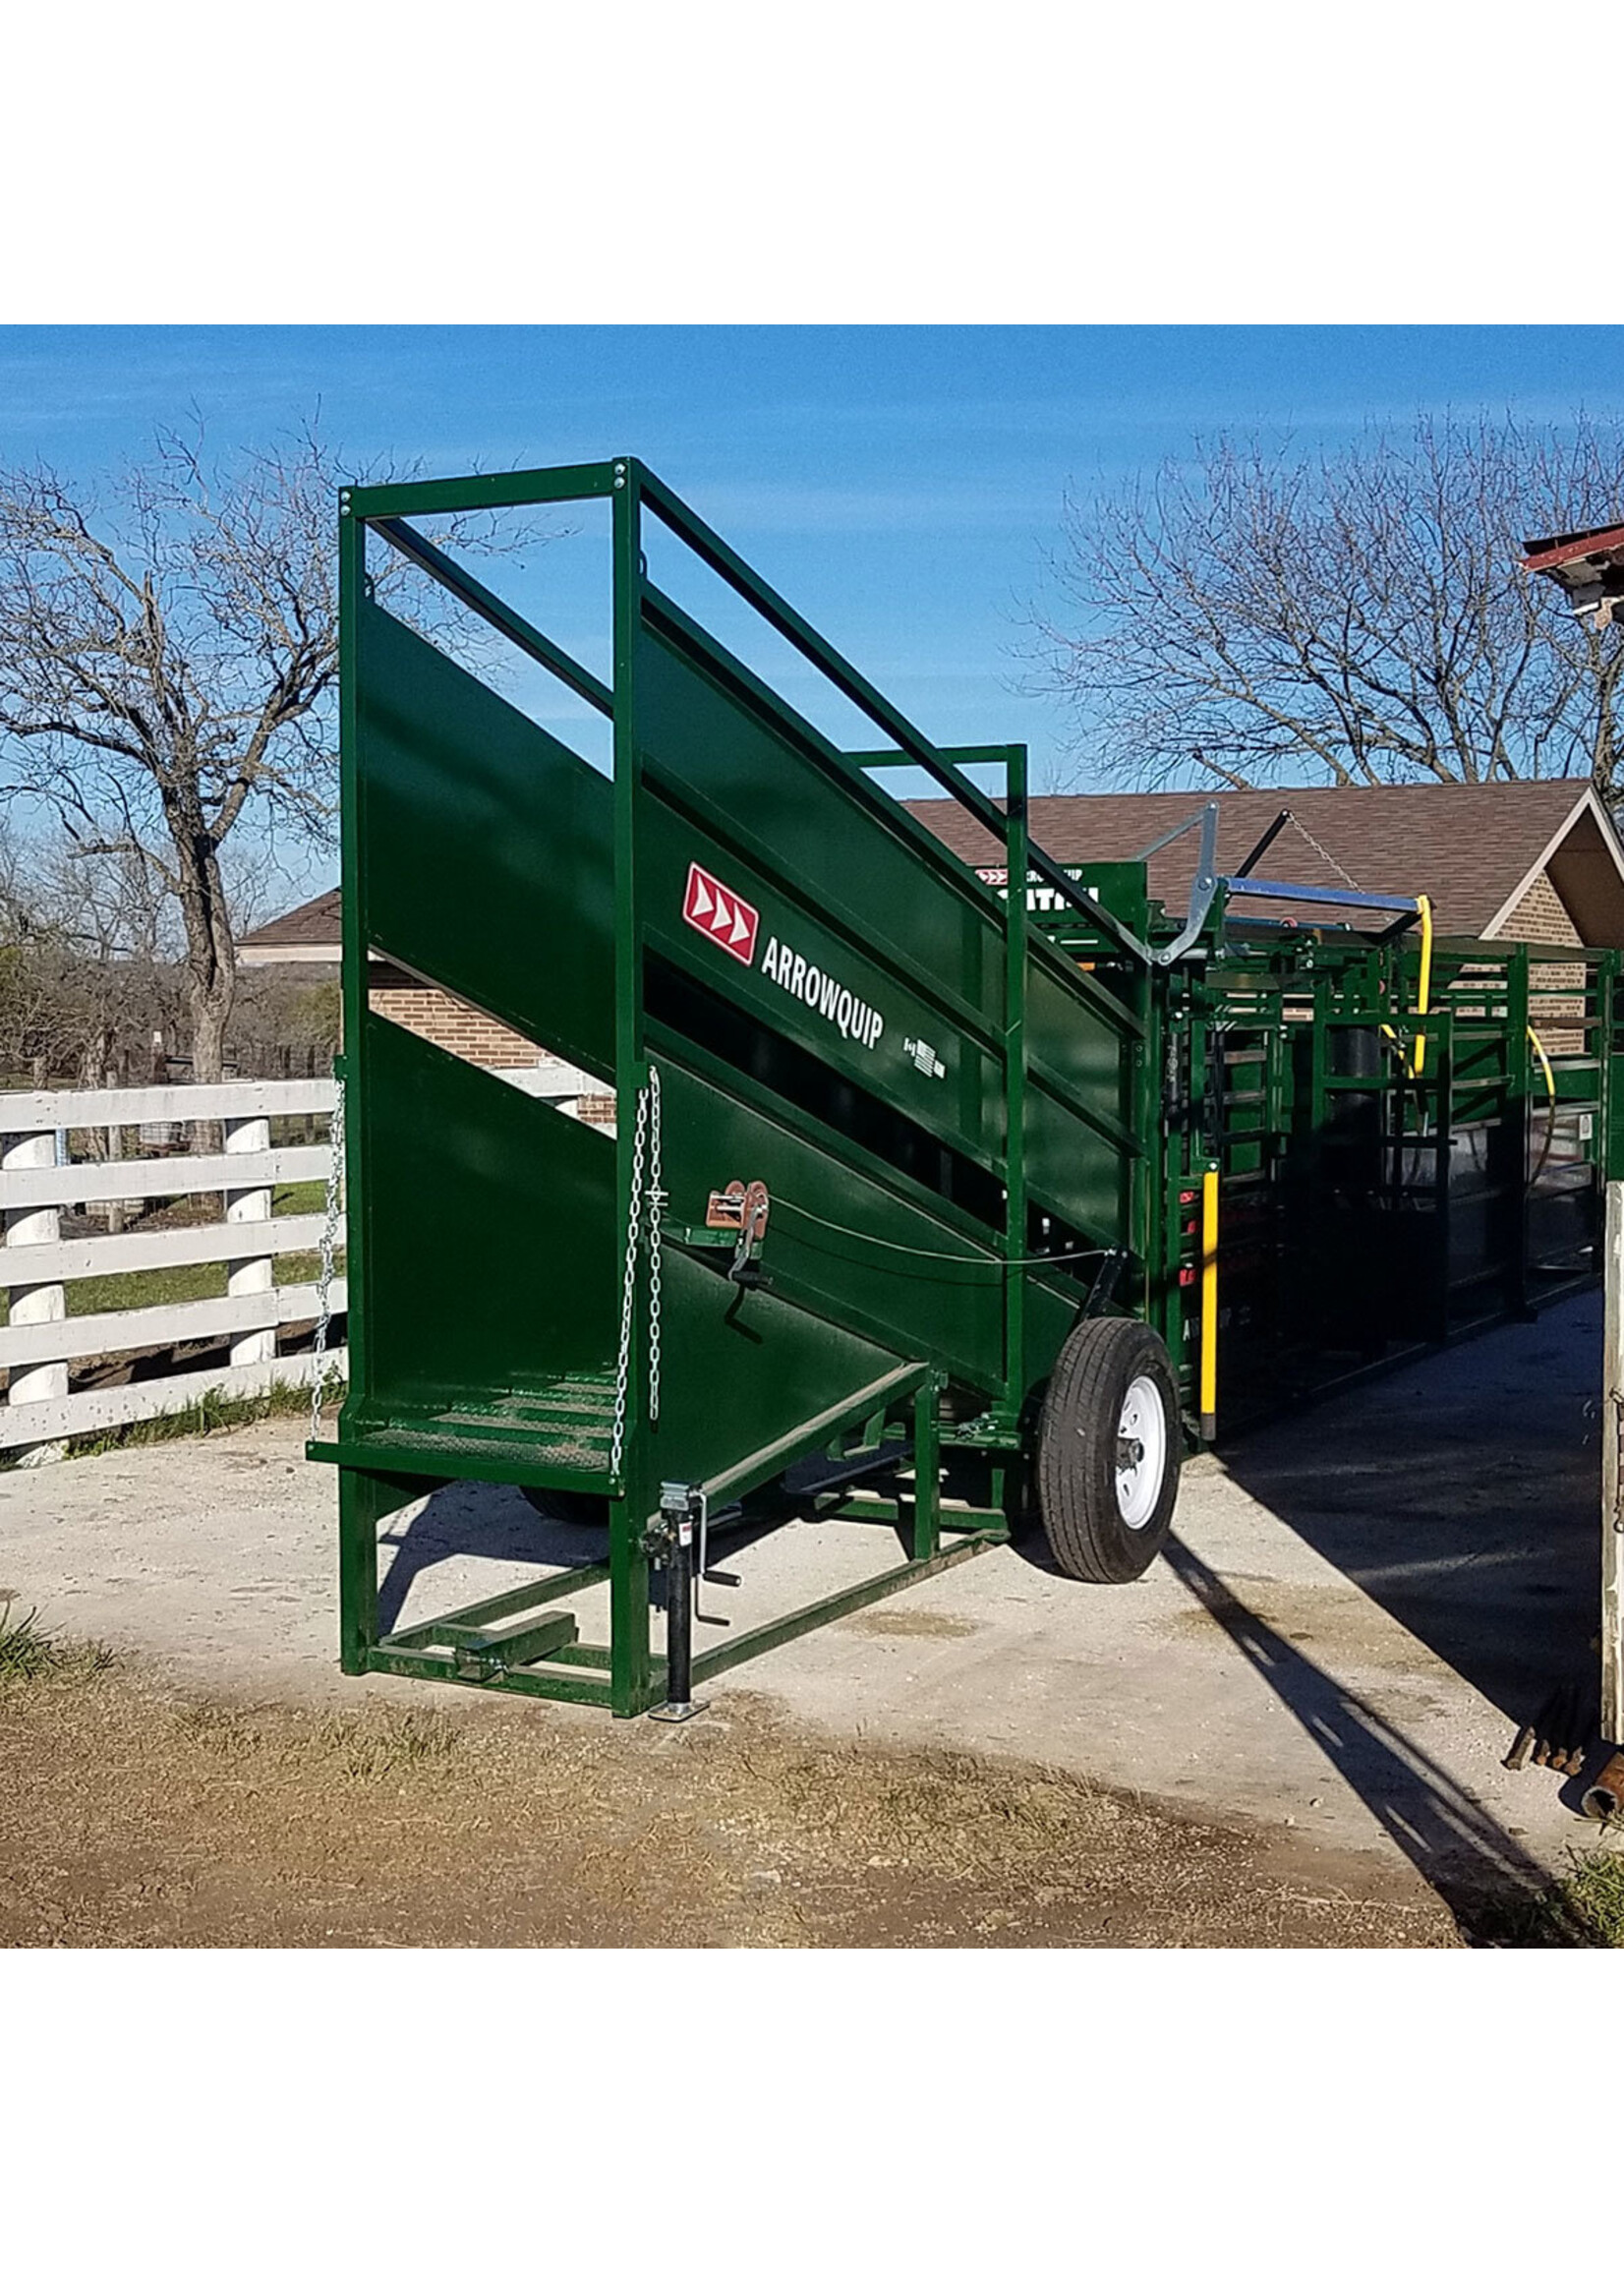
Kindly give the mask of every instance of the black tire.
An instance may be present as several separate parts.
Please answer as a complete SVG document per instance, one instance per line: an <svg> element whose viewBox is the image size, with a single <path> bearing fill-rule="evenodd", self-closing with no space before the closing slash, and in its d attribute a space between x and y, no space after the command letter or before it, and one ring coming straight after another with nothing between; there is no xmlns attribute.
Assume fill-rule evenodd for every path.
<svg viewBox="0 0 1624 2274"><path fill-rule="evenodd" d="M1136 1579L1149 1567L1167 1540L1177 1496L1182 1446L1177 1384L1166 1347L1154 1330L1134 1318L1103 1317L1081 1321L1068 1338L1044 1394L1037 1432L1036 1481L1040 1515L1051 1550L1066 1576L1096 1584L1123 1584ZM1152 1505L1137 1524L1127 1520L1118 1487L1118 1430L1131 1386L1142 1381L1152 1385L1162 1408L1162 1475Z"/></svg>
<svg viewBox="0 0 1624 2274"><path fill-rule="evenodd" d="M606 1495L565 1491L545 1487L520 1487L523 1495L535 1511L544 1518L580 1526L606 1526L609 1521L609 1501Z"/></svg>

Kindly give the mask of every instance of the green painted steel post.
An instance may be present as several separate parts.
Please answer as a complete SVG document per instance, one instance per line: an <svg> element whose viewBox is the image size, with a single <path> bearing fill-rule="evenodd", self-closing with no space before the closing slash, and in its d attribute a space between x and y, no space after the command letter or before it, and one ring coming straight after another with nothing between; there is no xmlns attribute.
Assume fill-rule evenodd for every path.
<svg viewBox="0 0 1624 2274"><path fill-rule="evenodd" d="M1438 1143L1435 1183L1438 1262L1436 1339L1440 1345L1448 1342L1452 1320L1451 1250L1452 1192L1451 1163L1455 1103L1452 1020L1445 1017L1443 1034L1428 1046L1428 1059L1436 1053L1437 1103L1435 1117L1435 1132Z"/></svg>
<svg viewBox="0 0 1624 2274"><path fill-rule="evenodd" d="M934 1373L915 1391L913 1441L914 1487L908 1551L911 1560L922 1561L935 1557L940 1545L940 1449L939 1403L944 1385L942 1377Z"/></svg>
<svg viewBox="0 0 1624 2274"><path fill-rule="evenodd" d="M1531 1207L1531 1098L1533 1044L1532 1039L1530 959L1526 945L1514 951L1508 970L1508 997L1505 1041L1508 1115L1515 1148L1515 1175L1507 1180L1518 1198L1508 1259L1509 1307L1515 1315L1530 1317L1529 1297Z"/></svg>
<svg viewBox="0 0 1624 2274"><path fill-rule="evenodd" d="M1026 745L1015 745L1006 754L1005 1094L1006 1112L1006 1258L1012 1263L1005 1275L1005 1387L1000 1420L1012 1427L1017 1422L1026 1389L1026 1274L1014 1264L1027 1250L1025 1154L1028 812L1027 793L1028 755Z"/></svg>
<svg viewBox="0 0 1624 2274"><path fill-rule="evenodd" d="M1624 1178L1624 1061L1620 1058L1618 1032L1620 972L1624 970L1624 955L1617 951L1605 952L1599 995L1601 1022L1597 1047L1604 1080L1601 1159L1604 1182Z"/></svg>
<svg viewBox="0 0 1624 2274"><path fill-rule="evenodd" d="M368 1242L366 1235L366 1146L368 1131L367 1053L367 975L359 716L360 690L360 615L366 593L366 525L352 510L352 493L341 490L339 504L339 591L341 904L341 1054L337 1069L345 1082L345 1218L346 1276L349 1292L346 1332L349 1396L359 1399L365 1391Z"/></svg>
<svg viewBox="0 0 1624 2274"><path fill-rule="evenodd" d="M614 978L618 1231L617 1265L622 1281L631 1223L634 1131L649 1073L643 1054L643 948L637 883L637 831L642 787L636 694L642 605L640 467L626 456L612 461L614 843ZM649 1565L641 1535L654 1507L654 1484L648 1426L647 1310L642 1269L633 1292L620 1495L609 1500L610 1686L613 1713L634 1716L655 1702L650 1680Z"/></svg>
<svg viewBox="0 0 1624 2274"><path fill-rule="evenodd" d="M340 1665L345 1674L357 1675L367 1671L369 1655L377 1643L377 1525L378 1518L374 1477L348 1468L339 1471L338 1487Z"/></svg>
<svg viewBox="0 0 1624 2274"><path fill-rule="evenodd" d="M377 1524L387 1515L417 1496L417 1482L346 1468L339 1472L339 1592L340 1664L347 1675L366 1672L369 1654L377 1644Z"/></svg>

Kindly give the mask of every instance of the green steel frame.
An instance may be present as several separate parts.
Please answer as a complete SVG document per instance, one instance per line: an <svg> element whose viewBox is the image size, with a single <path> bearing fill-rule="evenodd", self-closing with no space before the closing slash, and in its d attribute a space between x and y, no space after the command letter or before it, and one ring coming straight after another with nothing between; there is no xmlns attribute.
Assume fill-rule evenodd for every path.
<svg viewBox="0 0 1624 2274"><path fill-rule="evenodd" d="M585 466L348 490L340 497L343 887L350 1386L335 1441L309 1450L339 1469L341 1663L643 1712L667 1696L649 1616L662 1489L675 1480L738 1522L802 1460L868 1449L897 1470L890 1495L832 1483L820 1512L897 1526L900 1560L881 1573L699 1655L699 1679L1005 1540L1023 1503L1032 1410L1066 1334L1091 1309L1145 1315L1173 1351L1194 1429L1205 1272L1227 1291L1212 1317L1221 1406L1234 1421L1568 1286L1594 1266L1599 1176L1621 1162L1617 956L1442 942L1425 1011L1416 937L1258 920L1255 880L1208 880L1187 922L1148 901L1144 862L1063 868L1030 842L1024 748L938 749L648 469L629 456ZM609 1555L399 1632L378 1631L378 1522L455 1477L604 1496ZM592 500L612 516L613 670L607 685L421 532L435 515ZM403 1032L370 1003L369 959L383 956L614 1086L618 1136L611 1141ZM368 571L371 536L612 723L613 779L605 780L388 610ZM714 639L651 579L644 545L651 520L685 547L888 739L883 750L841 751ZM983 876L950 854L884 786L890 769L920 768L982 825L1001 867ZM769 1184L772 1230L743 1270L704 1228L706 1195L736 1175ZM695 882L725 886L742 945L719 950L683 905ZM568 1599L594 1584L609 1588L609 1645L582 1643ZM1529 1034L1542 1016L1582 1041L1542 1077ZM1222 1228L1215 1260L1203 1263L1199 1194L1213 1178ZM631 1139L664 1110L663 1167ZM651 1361L664 1309L664 1381ZM1001 798L970 775L997 768Z"/></svg>
<svg viewBox="0 0 1624 2274"><path fill-rule="evenodd" d="M901 1331L893 1333L871 1286L875 1256L855 1247L855 1264L803 1253L796 1287L746 1299L783 1339L740 1442L711 1429L688 1473L718 1508L782 1475L800 1457L888 1433L905 1441L894 1501L903 1559L879 1576L700 1655L694 1673L713 1672L1005 1538L1018 1474L1022 1407L1089 1291L1065 1264L1033 1264L1026 1136L1033 1080L1042 1085L1052 1176L1072 1205L1053 1247L1086 1234L1098 1254L1120 1247L1144 1187L1120 1072L1143 1009L1091 981L1028 929L1025 895L993 893L956 863L875 780L889 764L920 767L987 826L1013 877L1034 862L1055 892L1080 902L1074 881L1027 846L1024 749L938 750L647 469L629 457L588 467L346 491L340 498L345 978L351 1385L336 1441L310 1450L339 1468L342 1663L351 1671L390 1670L645 1711L664 1697L665 1663L650 1645L650 1517L673 1463L651 1406L647 1277L633 1284L621 1462L605 1456L606 1369L522 1367L523 1407L510 1364L488 1399L435 1397L401 1349L455 1331L402 1271L398 1233L408 1126L511 1113L514 1101L483 1095L472 1108L369 1005L368 958L380 952L614 1082L621 1138L613 1147L613 1250L599 1254L600 1277L623 1281L635 1152L625 1139L660 1069L678 1124L730 1100L735 1129L773 1124L801 1171L817 1163L838 1209L842 1179L861 1178L862 1218L848 1233L874 1250L938 1256ZM724 690L746 767L776 753L797 773L802 811L848 835L839 859L863 865L865 838L883 815L893 903L898 866L934 873L936 940L893 942L885 977L909 1023L945 1020L965 1063L932 1131L929 1079L911 1098L902 1150L936 1144L935 1170L866 1152L830 1127L826 1100L775 1095L772 1077L646 999L651 952L680 975L684 946L650 921L650 878L665 835L705 822L696 847L783 894L796 846L758 828L662 752L675 656L689 681ZM438 764L444 789L410 813L418 836L449 840L460 750L474 773L494 729L445 665L398 626L387 630L368 573L371 532L613 723L609 1027L517 1004L464 956L484 917L475 893L460 907L461 937L425 927L406 887L426 880L401 787ZM403 1633L378 1632L377 1526L392 1511L453 1476L608 1494L610 1546L603 1567L557 1575ZM614 670L607 687L415 526L437 514L599 498L612 509ZM652 585L643 552L650 514L739 595L895 744L888 752L839 753ZM1064 1167L1079 1126L1114 1159L1096 1220L1083 1222ZM833 961L871 925L788 891L784 914ZM609 1584L609 1648L582 1644L557 1600L599 1580ZM987 1480L976 1502L940 1506L941 1430ZM799 1003L778 995L770 1006L795 1058L827 1039ZM1026 1042L1033 962L1041 966L1049 1054L1035 1069ZM716 1273L676 1294L676 1317L702 1333ZM977 971L967 986L931 962L952 933ZM446 702L466 707L456 746L428 751ZM1079 1012L1092 1070L1068 1065L1068 1018ZM991 764L1004 775L1001 803L981 791L966 768ZM980 1174L980 1205L930 1188ZM559 1117L532 1108L531 1129L545 1152ZM698 1239L667 1226L668 1313L672 1253ZM872 1522L871 1495L840 1510ZM472 1194L460 1218L466 1236L482 1204ZM943 1305L957 1314L939 1328L925 1314ZM532 916L550 918L540 878Z"/></svg>

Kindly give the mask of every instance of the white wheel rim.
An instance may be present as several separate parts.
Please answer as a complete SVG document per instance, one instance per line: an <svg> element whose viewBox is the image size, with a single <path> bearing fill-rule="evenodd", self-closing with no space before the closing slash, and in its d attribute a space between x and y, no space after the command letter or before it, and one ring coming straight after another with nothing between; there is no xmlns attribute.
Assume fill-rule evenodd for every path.
<svg viewBox="0 0 1624 2274"><path fill-rule="evenodd" d="M1167 1458L1166 1415L1159 1386L1152 1376L1139 1375L1130 1383L1120 1412L1115 1452L1117 1496L1123 1523L1131 1531L1142 1529L1153 1517L1161 1496Z"/></svg>

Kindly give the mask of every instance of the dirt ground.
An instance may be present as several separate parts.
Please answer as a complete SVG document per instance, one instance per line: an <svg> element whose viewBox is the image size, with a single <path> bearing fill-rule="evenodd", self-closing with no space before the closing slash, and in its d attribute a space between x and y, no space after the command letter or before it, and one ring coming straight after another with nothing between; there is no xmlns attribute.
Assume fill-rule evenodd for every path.
<svg viewBox="0 0 1624 2274"><path fill-rule="evenodd" d="M1446 1902L1379 1859L1330 1872L1309 1852L1107 1791L1056 1772L996 1766L969 1755L817 1742L763 1699L735 1694L688 1728L609 1727L489 1700L478 1714L363 1701L346 1711L200 1701L128 1660L101 1667L81 1652L55 1672L0 1684L0 1944L15 1946L532 1946L598 1947L1456 1946L1462 1938Z"/></svg>

